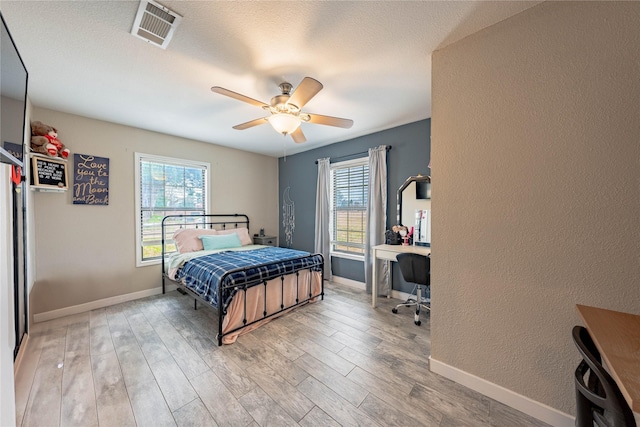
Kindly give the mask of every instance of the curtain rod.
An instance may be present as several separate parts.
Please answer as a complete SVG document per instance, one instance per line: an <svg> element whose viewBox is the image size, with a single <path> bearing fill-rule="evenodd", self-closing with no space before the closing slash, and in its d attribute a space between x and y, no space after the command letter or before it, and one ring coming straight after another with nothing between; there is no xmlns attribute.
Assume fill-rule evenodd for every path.
<svg viewBox="0 0 640 427"><path fill-rule="evenodd" d="M350 157L359 156L366 154L368 154L368 151L363 151L365 152L360 152L342 156L337 157L333 158L330 158L330 163L336 160L342 159ZM387 152L392 149L392 146L387 144L386 149ZM315 164L318 164L318 160L317 161L316 159Z"/></svg>

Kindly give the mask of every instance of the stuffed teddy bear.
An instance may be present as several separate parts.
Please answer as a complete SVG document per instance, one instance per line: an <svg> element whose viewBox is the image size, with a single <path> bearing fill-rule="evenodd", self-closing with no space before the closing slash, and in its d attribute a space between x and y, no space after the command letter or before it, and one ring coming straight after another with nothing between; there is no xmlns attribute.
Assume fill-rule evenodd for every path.
<svg viewBox="0 0 640 427"><path fill-rule="evenodd" d="M35 121L31 123L32 134L31 141L31 150L40 153L53 157L60 157L64 159L67 159L70 153L69 149L65 148L65 146L57 137L57 130L53 127L45 124L39 121Z"/></svg>

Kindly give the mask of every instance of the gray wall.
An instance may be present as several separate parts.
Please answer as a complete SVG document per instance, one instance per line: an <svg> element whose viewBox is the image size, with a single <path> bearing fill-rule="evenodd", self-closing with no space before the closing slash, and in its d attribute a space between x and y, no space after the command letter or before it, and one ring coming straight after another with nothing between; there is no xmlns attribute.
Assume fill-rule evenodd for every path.
<svg viewBox="0 0 640 427"><path fill-rule="evenodd" d="M427 119L346 141L334 144L284 158L279 158L279 194L280 200L279 245L286 246L282 218L283 193L286 187L290 187L290 198L294 201L296 222L291 248L313 252L314 248L315 206L317 179L317 159L326 157L335 158L365 152L370 148L382 145L391 145L392 149L388 153L388 198L387 221L388 226L396 224L396 191L407 177L418 174L429 175L428 165L430 158L430 120ZM337 258L332 261L332 269L334 275L357 281L364 282L364 268L362 262ZM412 289L402 282L394 266L394 288L407 291Z"/></svg>
<svg viewBox="0 0 640 427"><path fill-rule="evenodd" d="M432 267L431 362L438 361L569 414L576 413L572 374L580 358L571 338L571 327L582 323L576 311L576 303L640 314L640 215L640 79L640 2L545 2L434 53L432 87L433 185L433 242L437 255Z"/></svg>

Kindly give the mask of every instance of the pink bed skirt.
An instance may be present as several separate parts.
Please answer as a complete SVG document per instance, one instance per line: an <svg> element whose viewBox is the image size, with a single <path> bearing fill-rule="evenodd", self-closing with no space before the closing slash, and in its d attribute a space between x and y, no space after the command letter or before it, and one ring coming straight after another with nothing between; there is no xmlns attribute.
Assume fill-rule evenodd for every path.
<svg viewBox="0 0 640 427"><path fill-rule="evenodd" d="M264 319L244 328L223 337L223 344L231 344L235 342L238 336L254 330L264 324L292 310L296 302L296 295L300 301L308 299L310 286L312 295L319 295L322 288L322 273L317 271L301 270L298 276L292 274L285 276L284 285L284 294L282 290L282 281L280 277L267 281L266 289L267 297L266 311L268 315L279 312L271 317ZM247 313L246 318L248 323L264 317L264 302L265 286L261 284L252 287L247 290ZM244 292L238 292L233 298L223 322L222 330L224 334L243 325L244 301ZM309 302L315 302L319 297L314 297ZM280 312L282 302L285 308ZM296 283L298 290L296 294ZM282 300L284 295L284 304Z"/></svg>

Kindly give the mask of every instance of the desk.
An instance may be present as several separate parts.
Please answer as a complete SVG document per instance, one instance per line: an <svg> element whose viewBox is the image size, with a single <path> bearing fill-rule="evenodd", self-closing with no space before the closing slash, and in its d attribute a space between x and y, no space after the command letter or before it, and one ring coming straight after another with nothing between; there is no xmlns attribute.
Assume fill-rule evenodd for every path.
<svg viewBox="0 0 640 427"><path fill-rule="evenodd" d="M581 305L577 305L577 310L601 355L611 375L616 382L622 394L638 421L640 413L640 316L632 314Z"/></svg>
<svg viewBox="0 0 640 427"><path fill-rule="evenodd" d="M377 260L383 260L396 262L397 260L396 256L400 253L415 253L427 256L431 251L431 247L418 246L408 245L410 246L382 244L384 245L378 245L373 247L373 261L372 284L372 307L377 307ZM389 273L391 276L392 272L390 269Z"/></svg>

